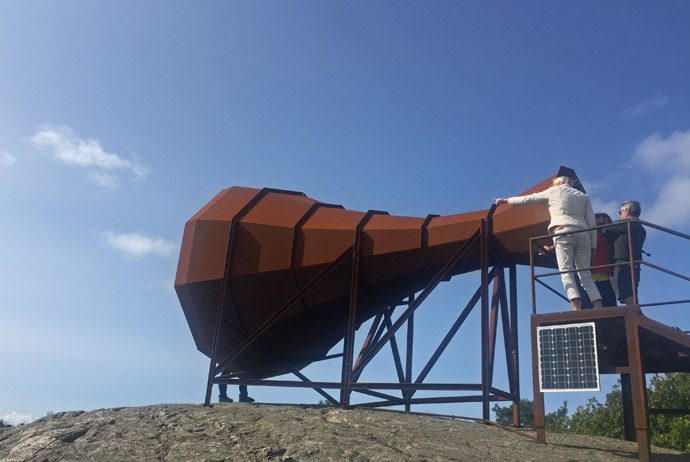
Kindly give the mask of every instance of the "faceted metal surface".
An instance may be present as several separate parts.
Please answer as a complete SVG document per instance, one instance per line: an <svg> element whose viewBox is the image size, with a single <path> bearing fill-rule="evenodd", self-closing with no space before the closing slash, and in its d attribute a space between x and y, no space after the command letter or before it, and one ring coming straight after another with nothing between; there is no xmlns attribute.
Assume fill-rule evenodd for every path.
<svg viewBox="0 0 690 462"><path fill-rule="evenodd" d="M198 349L211 357L215 321L227 255L230 259L227 297L220 329L217 357L224 358L272 314L354 243L355 229L366 213L321 203L302 194L286 191L232 187L222 191L186 223L175 285L177 293ZM393 304L424 288L433 276L478 229L488 210L425 219L376 213L363 227L359 275L363 289L359 291L356 327L374 315L381 303ZM352 266L347 259L332 272L230 364L231 372L241 372L244 378L264 378L282 374L289 370L282 363L289 363L298 369L325 356L346 334ZM528 239L545 233L549 215L545 204L518 207L500 206L493 217L492 255L503 264L529 264ZM479 251L477 247L452 269L452 275L479 269ZM551 186L551 177L522 194L541 191ZM233 218L236 222L232 248L228 249ZM553 266L552 260L538 260L541 266Z"/></svg>

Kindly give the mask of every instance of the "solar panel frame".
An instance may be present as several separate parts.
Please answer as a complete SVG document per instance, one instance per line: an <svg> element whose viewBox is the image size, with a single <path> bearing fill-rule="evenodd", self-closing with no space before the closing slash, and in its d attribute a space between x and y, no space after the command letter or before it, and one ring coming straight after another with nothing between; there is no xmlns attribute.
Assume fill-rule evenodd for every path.
<svg viewBox="0 0 690 462"><path fill-rule="evenodd" d="M594 322L585 323L554 325L537 327L539 382L540 392L595 391L600 391L600 386L596 340L596 330Z"/></svg>

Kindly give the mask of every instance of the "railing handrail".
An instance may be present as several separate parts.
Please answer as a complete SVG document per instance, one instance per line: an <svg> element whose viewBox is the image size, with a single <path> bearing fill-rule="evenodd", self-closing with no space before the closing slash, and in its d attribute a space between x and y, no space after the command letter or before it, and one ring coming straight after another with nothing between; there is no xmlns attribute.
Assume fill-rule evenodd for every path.
<svg viewBox="0 0 690 462"><path fill-rule="evenodd" d="M598 230L603 228L626 224L629 222L638 222L643 225L652 228L689 240L690 240L690 235L646 221L640 219L636 217L630 217L630 218L588 228L573 230L575 231L569 231L556 233L533 237L528 240L532 241L541 239L552 238L557 236L587 232L593 230Z"/></svg>

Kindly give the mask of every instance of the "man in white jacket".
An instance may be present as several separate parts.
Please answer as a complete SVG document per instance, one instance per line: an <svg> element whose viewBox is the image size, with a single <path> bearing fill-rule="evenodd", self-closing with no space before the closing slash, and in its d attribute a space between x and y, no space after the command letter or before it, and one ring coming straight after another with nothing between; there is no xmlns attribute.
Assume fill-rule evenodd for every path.
<svg viewBox="0 0 690 462"><path fill-rule="evenodd" d="M591 266L591 257L597 246L596 229L586 232L573 233L580 230L595 227L596 223L591 203L587 195L571 186L571 177L562 176L555 179L552 187L542 192L524 196L495 199L496 205L507 203L512 206L526 205L547 202L551 220L548 227L549 234L559 234L553 238L559 271L568 271ZM575 280L574 271L560 275L573 311L580 309L580 295ZM581 283L595 308L602 308L601 296L592 278L590 270L578 272ZM575 234L561 234L570 232Z"/></svg>

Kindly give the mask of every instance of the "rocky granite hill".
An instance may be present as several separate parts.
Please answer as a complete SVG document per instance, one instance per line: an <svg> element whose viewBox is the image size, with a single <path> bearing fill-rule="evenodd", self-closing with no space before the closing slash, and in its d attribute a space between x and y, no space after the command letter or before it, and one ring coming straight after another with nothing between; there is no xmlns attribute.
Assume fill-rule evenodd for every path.
<svg viewBox="0 0 690 462"><path fill-rule="evenodd" d="M493 426L435 417L363 410L345 410L331 407L232 403L208 407L190 404L170 404L53 414L27 425L0 430L0 462L85 461L281 461L285 462L320 461L516 461L629 461L637 459L636 444L612 439L571 435L547 434L549 445L540 445L531 439ZM690 455L668 450L654 448L653 460L665 462L690 461Z"/></svg>

